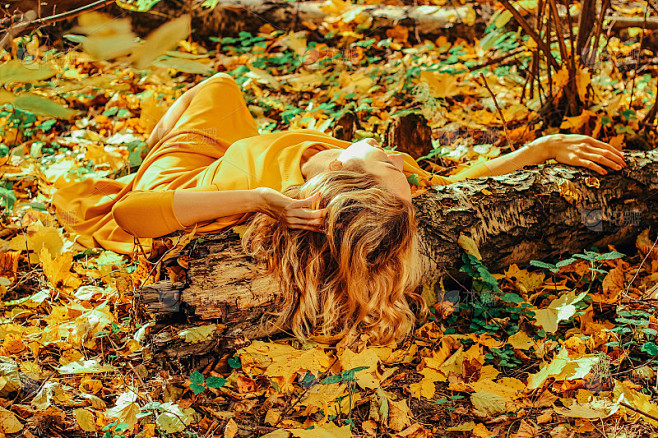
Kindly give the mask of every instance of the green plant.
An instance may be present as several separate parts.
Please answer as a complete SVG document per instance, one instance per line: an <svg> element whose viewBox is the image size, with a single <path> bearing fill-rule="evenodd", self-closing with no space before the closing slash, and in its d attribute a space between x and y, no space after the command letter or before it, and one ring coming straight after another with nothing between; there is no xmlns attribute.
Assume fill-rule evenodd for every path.
<svg viewBox="0 0 658 438"><path fill-rule="evenodd" d="M206 379L200 371L194 370L190 376L190 382L191 380L190 388L196 396L205 391L206 388L211 388L216 389L221 387L225 385L227 381L226 379L220 377L210 376Z"/></svg>
<svg viewBox="0 0 658 438"><path fill-rule="evenodd" d="M102 438L123 438L125 435L119 433L126 430L129 426L127 423L115 421L106 425L101 430L105 432Z"/></svg>

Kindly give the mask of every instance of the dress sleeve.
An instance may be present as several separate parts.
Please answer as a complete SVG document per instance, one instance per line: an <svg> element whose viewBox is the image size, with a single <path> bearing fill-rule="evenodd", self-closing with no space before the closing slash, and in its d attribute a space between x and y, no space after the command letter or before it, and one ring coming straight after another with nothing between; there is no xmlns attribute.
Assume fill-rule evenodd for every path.
<svg viewBox="0 0 658 438"><path fill-rule="evenodd" d="M477 178L491 175L491 172L485 162L475 164L454 175L446 176L434 175L426 171L420 167L414 158L403 152L404 158L403 171L408 177L414 174L418 175L418 179L421 186L440 185L446 185L467 179Z"/></svg>
<svg viewBox="0 0 658 438"><path fill-rule="evenodd" d="M163 236L178 230L183 230L187 228L180 223L173 210L173 195L176 190L156 191L141 191L137 190L129 193L116 203L112 209L114 219L118 226L131 235L138 237L151 238ZM185 190L202 191L217 191L218 187L213 185Z"/></svg>
<svg viewBox="0 0 658 438"><path fill-rule="evenodd" d="M444 177L435 176L432 178L432 184L445 185L463 180L468 179L478 178L491 175L491 171L486 164L486 162L481 162L483 163L474 164L458 173L457 174ZM435 182L433 180L437 177L440 179ZM444 184L443 180L448 181Z"/></svg>

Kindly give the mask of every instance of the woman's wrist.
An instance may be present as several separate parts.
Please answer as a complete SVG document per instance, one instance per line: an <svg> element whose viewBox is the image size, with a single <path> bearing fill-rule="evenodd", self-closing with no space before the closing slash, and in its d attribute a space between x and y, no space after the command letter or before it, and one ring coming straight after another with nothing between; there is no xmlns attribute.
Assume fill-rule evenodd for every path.
<svg viewBox="0 0 658 438"><path fill-rule="evenodd" d="M251 195L250 202L251 211L262 213L268 212L268 190L263 187L259 187L250 190Z"/></svg>
<svg viewBox="0 0 658 438"><path fill-rule="evenodd" d="M550 143L545 141L545 138L541 137L536 139L531 142L526 144L523 148L527 157L529 165L541 164L554 157L554 154L551 147Z"/></svg>

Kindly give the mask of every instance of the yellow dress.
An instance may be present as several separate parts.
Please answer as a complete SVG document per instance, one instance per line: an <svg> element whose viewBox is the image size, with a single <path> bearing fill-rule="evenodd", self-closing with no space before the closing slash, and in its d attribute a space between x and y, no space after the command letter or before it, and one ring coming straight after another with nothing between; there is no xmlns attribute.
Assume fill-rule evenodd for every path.
<svg viewBox="0 0 658 438"><path fill-rule="evenodd" d="M269 187L279 191L304 183L301 167L302 153L311 146L320 149L348 147L351 143L311 129L299 129L260 135L236 82L229 75L219 75L210 79L199 89L173 129L151 149L137 172L115 180L90 178L62 188L54 194L53 203L58 218L65 229L79 235L78 242L87 247L100 247L127 255L133 252L136 236L145 250L150 251L152 238L180 230L190 231L193 227L184 228L173 213L172 202L174 191L243 190L259 187ZM404 171L406 175L418 174L422 185L444 185L461 180L489 175L489 170L483 162L450 177L432 175L422 169L410 155L404 154ZM196 234L209 234L243 222L251 213L224 217L197 224Z"/></svg>

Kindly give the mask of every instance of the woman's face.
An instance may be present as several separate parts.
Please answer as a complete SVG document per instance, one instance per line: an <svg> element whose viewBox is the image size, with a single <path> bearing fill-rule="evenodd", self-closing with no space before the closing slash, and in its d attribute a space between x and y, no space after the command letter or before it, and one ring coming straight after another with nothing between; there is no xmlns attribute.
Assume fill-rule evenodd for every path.
<svg viewBox="0 0 658 438"><path fill-rule="evenodd" d="M375 139L364 139L352 144L341 152L337 159L342 162L346 168L350 168L350 164L354 163L358 163L369 173L375 176L394 193L404 200L411 201L411 192L409 184L403 170L403 166L404 156L400 153L387 154Z"/></svg>

